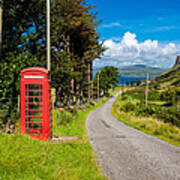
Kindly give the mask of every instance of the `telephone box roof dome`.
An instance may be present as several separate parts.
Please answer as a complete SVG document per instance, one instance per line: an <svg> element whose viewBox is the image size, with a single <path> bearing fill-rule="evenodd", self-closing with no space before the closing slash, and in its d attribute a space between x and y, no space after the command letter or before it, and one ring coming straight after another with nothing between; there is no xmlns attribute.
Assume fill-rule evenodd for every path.
<svg viewBox="0 0 180 180"><path fill-rule="evenodd" d="M21 73L28 72L38 72L36 71L41 72L48 74L49 71L47 71L49 70L41 67L29 67L31 68L27 68L21 71Z"/></svg>

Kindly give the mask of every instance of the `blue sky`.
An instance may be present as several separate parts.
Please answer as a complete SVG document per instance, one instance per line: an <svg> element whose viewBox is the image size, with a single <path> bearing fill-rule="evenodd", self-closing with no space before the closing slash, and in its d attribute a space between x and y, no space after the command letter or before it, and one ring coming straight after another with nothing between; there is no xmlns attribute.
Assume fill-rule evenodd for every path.
<svg viewBox="0 0 180 180"><path fill-rule="evenodd" d="M180 54L180 0L120 0L87 0L86 3L93 5L97 5L96 11L98 12L98 18L104 21L99 25L98 30L100 34L100 40L105 42L105 46L109 49L102 58L101 62L99 61L95 62L95 66L109 65L122 66L135 64L140 63L158 67L168 68L173 65L174 62L177 55ZM127 56L124 55L127 53Z"/></svg>

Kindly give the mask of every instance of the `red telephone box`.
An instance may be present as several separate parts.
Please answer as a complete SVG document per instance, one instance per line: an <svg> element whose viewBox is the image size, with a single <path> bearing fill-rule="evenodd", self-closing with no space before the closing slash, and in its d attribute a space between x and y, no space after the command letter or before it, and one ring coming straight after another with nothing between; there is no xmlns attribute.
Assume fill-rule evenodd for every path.
<svg viewBox="0 0 180 180"><path fill-rule="evenodd" d="M34 68L28 68L21 71L21 104L21 134L26 134L32 137L36 138L40 140L48 140L52 138L52 111L51 94L50 83L49 72L47 69L43 68L36 67Z"/></svg>

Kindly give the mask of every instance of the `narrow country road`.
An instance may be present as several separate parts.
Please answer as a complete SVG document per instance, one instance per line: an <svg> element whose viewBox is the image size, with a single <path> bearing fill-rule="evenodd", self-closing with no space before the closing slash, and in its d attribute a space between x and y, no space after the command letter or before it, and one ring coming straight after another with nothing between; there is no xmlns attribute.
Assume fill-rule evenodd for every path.
<svg viewBox="0 0 180 180"><path fill-rule="evenodd" d="M180 148L171 145L154 137L152 137L132 128L127 126L114 118L111 114L111 107L116 98L117 94L116 96L112 98L101 107L97 109L90 114L87 119L86 126L89 138L94 150L98 157L97 159L104 170L105 175L114 180L180 180Z"/></svg>

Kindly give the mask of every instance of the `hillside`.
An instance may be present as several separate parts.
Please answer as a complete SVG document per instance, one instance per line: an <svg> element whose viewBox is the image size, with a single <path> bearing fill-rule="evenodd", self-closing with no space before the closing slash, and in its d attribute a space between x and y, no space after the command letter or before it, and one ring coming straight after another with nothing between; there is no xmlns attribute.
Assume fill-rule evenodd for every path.
<svg viewBox="0 0 180 180"><path fill-rule="evenodd" d="M175 64L173 67L166 71L160 76L155 78L154 82L153 83L153 84L157 84L161 87L176 86L180 86L180 56L178 56Z"/></svg>
<svg viewBox="0 0 180 180"><path fill-rule="evenodd" d="M148 66L140 64L136 64L138 65L128 66L127 66L119 68L119 71L122 77L145 77L147 72L149 73L151 78L159 76L165 71L167 70L163 69L162 69ZM96 72L102 71L101 70L104 68L98 68L94 67L93 73L95 76Z"/></svg>

